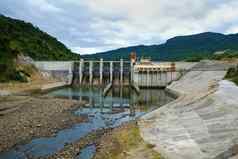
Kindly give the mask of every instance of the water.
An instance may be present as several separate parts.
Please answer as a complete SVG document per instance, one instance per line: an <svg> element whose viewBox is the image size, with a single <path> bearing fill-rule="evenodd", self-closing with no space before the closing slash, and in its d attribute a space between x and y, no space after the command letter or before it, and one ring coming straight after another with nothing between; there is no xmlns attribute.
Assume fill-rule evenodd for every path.
<svg viewBox="0 0 238 159"><path fill-rule="evenodd" d="M25 145L19 145L15 147L11 150L7 152L0 154L0 158L9 159L25 159L29 157L35 158L49 156L54 154L58 151L62 149L66 144L71 143L80 139L90 133L97 130L104 128L113 128L118 126L124 123L135 119L149 111L150 111L173 100L173 98L167 94L164 90L148 89L142 89L140 95L136 94L133 90L128 87L120 88L120 87L112 89L109 93L107 97L102 97L103 89L95 87L93 88L66 87L60 89L49 92L48 95L56 97L80 100L88 101L86 107L83 107L74 112L77 116L87 116L88 118L87 122L76 124L72 128L59 131L56 136L52 137L34 139L29 143ZM81 153L78 157L85 159L92 158L95 152L92 147L86 147Z"/></svg>
<svg viewBox="0 0 238 159"><path fill-rule="evenodd" d="M80 155L75 158L77 159L92 159L93 158L95 153L96 153L96 146L95 145L91 145L86 147L80 151Z"/></svg>
<svg viewBox="0 0 238 159"><path fill-rule="evenodd" d="M71 99L75 99L80 101L87 101L87 106L93 108L97 107L98 108L111 108L113 111L113 108L127 108L136 109L142 111L149 111L155 108L157 108L173 100L173 99L165 90L161 89L141 89L139 96L134 90L133 90L129 87L116 87L112 88L106 97L102 97L102 95L103 89L98 87L66 87L61 89L50 92L49 95L52 96ZM134 106L134 108L131 107Z"/></svg>

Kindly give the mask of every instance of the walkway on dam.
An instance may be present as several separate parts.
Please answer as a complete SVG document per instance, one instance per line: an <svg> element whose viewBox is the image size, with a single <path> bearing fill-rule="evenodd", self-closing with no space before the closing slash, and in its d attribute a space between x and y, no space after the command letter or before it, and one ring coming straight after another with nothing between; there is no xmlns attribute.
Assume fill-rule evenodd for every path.
<svg viewBox="0 0 238 159"><path fill-rule="evenodd" d="M222 80L227 71L213 71L213 69L225 65L220 63L203 62L194 67L210 68L209 71L193 71L189 72L178 81L172 83L169 87L170 90L179 94L179 98L176 100L144 116L139 122L141 133L141 135L146 142L155 145L155 149L162 154L165 158L172 159L227 159L235 156L238 152L238 100L237 96L238 92L238 87L230 81Z"/></svg>

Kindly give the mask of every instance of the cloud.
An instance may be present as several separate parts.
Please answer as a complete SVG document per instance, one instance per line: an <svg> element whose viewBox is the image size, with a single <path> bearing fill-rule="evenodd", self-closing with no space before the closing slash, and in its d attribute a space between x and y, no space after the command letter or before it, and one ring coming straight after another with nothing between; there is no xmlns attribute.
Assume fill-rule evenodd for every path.
<svg viewBox="0 0 238 159"><path fill-rule="evenodd" d="M10 0L6 1L0 1L0 13L31 22L50 34L56 37L74 51L82 53L90 53L118 48L132 45L147 44L156 44L164 42L169 38L179 35L185 35L209 31L228 33L235 33L238 29L238 2L235 0L202 0L198 1L184 0L177 1L159 0L121 0L119 1L105 0L38 0Z"/></svg>
<svg viewBox="0 0 238 159"><path fill-rule="evenodd" d="M73 46L72 51L77 52L84 52L86 54L92 54L97 52L101 52L106 51L104 50L108 48L100 47L93 47L87 48L83 47L85 48L78 47L74 47Z"/></svg>
<svg viewBox="0 0 238 159"><path fill-rule="evenodd" d="M228 34L233 34L238 33L238 26L236 25L237 26L232 26L229 28L228 29L226 32Z"/></svg>
<svg viewBox="0 0 238 159"><path fill-rule="evenodd" d="M29 4L29 6L33 7L35 9L39 9L41 11L46 12L50 12L48 13L52 12L56 12L57 13L62 11L62 10L61 8L57 8L57 7L51 4L46 0L38 0L36 1L30 0L25 1Z"/></svg>

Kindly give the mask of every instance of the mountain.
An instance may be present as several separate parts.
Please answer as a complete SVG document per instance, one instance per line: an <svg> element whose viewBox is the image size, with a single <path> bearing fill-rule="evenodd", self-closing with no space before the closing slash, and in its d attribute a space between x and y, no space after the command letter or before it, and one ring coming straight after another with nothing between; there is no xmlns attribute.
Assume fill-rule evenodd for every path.
<svg viewBox="0 0 238 159"><path fill-rule="evenodd" d="M1 15L0 16L0 49L1 55L6 54L11 54L10 50L14 50L25 55L29 56L34 59L37 60L69 60L78 59L80 55L72 53L66 46L57 40L57 39L42 31L38 28L34 26L30 23L27 23L23 21L14 19Z"/></svg>
<svg viewBox="0 0 238 159"><path fill-rule="evenodd" d="M118 60L121 58L128 59L131 52L136 52L138 57L149 57L153 60L161 61L176 60L184 60L195 56L208 57L212 56L215 52L222 51L234 52L238 51L238 34L234 34L226 35L218 33L206 32L198 34L185 36L178 36L170 39L166 41L166 43L158 45L152 45L148 46L142 45L129 47L95 54L89 55L82 55L82 58L87 59L98 59L102 58L106 60Z"/></svg>
<svg viewBox="0 0 238 159"><path fill-rule="evenodd" d="M79 59L80 55L73 53L63 44L57 40L57 39L42 31L38 28L34 26L30 23L27 23L23 21L10 18L0 14L0 81L7 81L10 79L17 79L17 72L16 59L18 55L22 55L31 57L35 60L74 60Z"/></svg>

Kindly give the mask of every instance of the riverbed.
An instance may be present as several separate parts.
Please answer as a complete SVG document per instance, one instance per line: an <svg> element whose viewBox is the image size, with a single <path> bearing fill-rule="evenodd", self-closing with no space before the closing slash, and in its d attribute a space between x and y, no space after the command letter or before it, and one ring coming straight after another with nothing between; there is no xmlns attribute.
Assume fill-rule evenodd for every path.
<svg viewBox="0 0 238 159"><path fill-rule="evenodd" d="M85 122L76 123L70 128L59 131L52 137L44 137L36 138L25 144L20 144L14 147L8 151L0 154L0 158L8 159L17 158L24 159L29 158L41 158L48 157L54 154L63 149L65 145L75 142L80 140L89 134L98 130L118 127L119 126L124 123L135 120L139 117L173 100L172 96L169 95L165 90L157 89L142 89L139 95L129 87L116 87L111 90L105 98L102 94L103 89L99 87L65 87L58 89L54 90L47 93L47 96L54 98L59 98L73 100L80 102L78 103L86 102L86 105L74 111L73 114L80 117L86 118ZM80 154L76 157L85 159L92 158L95 152L95 145L92 144L82 149Z"/></svg>

